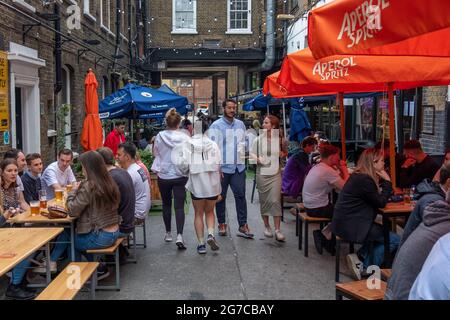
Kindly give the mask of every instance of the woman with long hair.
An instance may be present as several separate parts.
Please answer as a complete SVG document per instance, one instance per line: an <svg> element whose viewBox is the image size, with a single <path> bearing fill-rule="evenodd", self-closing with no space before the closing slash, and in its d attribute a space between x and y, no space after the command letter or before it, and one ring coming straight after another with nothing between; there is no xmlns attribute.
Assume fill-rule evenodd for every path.
<svg viewBox="0 0 450 320"><path fill-rule="evenodd" d="M23 192L19 191L17 183L16 183L18 175L18 165L15 159L7 158L1 162L0 166L1 174L1 202L3 210L12 210L25 211L29 209L29 206L24 199Z"/></svg>
<svg viewBox="0 0 450 320"><path fill-rule="evenodd" d="M331 225L333 233L346 241L363 244L360 250L355 254L351 254L347 256L347 262L356 279L361 279L361 275L368 266L373 265L382 266L384 255L384 239L382 226L375 222L376 217L379 209L385 207L392 192L392 186L390 178L384 168L384 158L381 150L371 148L366 150L361 154L356 167L340 193L335 207ZM390 247L391 251L395 251L398 245L400 239L397 234L391 233L390 238Z"/></svg>
<svg viewBox="0 0 450 320"><path fill-rule="evenodd" d="M81 261L81 254L90 249L97 249L109 247L113 245L119 236L119 226L120 218L118 213L118 209L120 198L120 194L116 184L109 174L102 156L97 151L89 151L80 155L79 160L82 166L82 170L85 180L80 183L78 189L72 191L67 195L66 206L71 217L77 217L77 222L75 239L76 260ZM70 234L66 232L59 236L55 247L51 254L51 261L57 261L60 256L67 250L70 239ZM85 255L89 261L93 258L89 255Z"/></svg>
<svg viewBox="0 0 450 320"><path fill-rule="evenodd" d="M262 127L265 131L253 140L252 149L250 155L250 159L255 160L257 165L256 174L256 183L258 188L261 213L265 227L264 235L267 237L273 237L273 235L269 220L272 215L275 228L275 240L282 242L286 240L280 229L282 212L281 203L281 182L282 184L280 158L285 156L286 153L279 129L280 127L279 120L276 116L270 115L265 117Z"/></svg>
<svg viewBox="0 0 450 320"><path fill-rule="evenodd" d="M196 126L201 123L201 132L196 132L182 148L182 156L177 159L180 170L187 172L189 180L186 185L186 189L190 191L195 213L194 224L198 242L197 251L200 254L206 254L206 248L204 236L204 220L206 220L207 230L208 234L206 242L214 252L220 249L214 236L215 220L214 207L220 196L222 190L221 185L220 167L221 159L221 153L218 145L207 136L206 132L208 128L208 124L206 120L196 121Z"/></svg>
<svg viewBox="0 0 450 320"><path fill-rule="evenodd" d="M174 148L184 143L189 138L186 134L179 130L181 119L181 115L177 112L175 108L171 108L166 114L166 121L167 129L159 133L156 138L153 148L154 154L154 160L151 170L157 174L158 178L158 186L161 194L163 205L163 216L166 232L164 239L167 242L172 242L173 240L171 233L172 201L174 198L174 203L177 232L176 246L180 249L186 249L182 236L185 220L185 216L184 205L186 197L185 186L188 179L185 174L181 172L172 160L172 155Z"/></svg>

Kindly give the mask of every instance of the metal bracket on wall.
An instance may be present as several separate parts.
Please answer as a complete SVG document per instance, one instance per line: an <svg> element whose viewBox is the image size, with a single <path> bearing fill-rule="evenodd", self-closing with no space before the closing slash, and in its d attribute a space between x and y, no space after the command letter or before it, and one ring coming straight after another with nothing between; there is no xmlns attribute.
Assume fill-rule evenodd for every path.
<svg viewBox="0 0 450 320"><path fill-rule="evenodd" d="M105 59L104 57L98 57L100 58L95 58L94 67L96 69L99 62Z"/></svg>
<svg viewBox="0 0 450 320"><path fill-rule="evenodd" d="M78 52L77 56L78 54L78 64L80 64L80 57L87 52L91 50L88 49L78 49L77 54Z"/></svg>
<svg viewBox="0 0 450 320"><path fill-rule="evenodd" d="M42 23L37 23L35 24L26 24L22 25L22 43L25 44L25 38L27 34L33 27L40 26L41 24Z"/></svg>

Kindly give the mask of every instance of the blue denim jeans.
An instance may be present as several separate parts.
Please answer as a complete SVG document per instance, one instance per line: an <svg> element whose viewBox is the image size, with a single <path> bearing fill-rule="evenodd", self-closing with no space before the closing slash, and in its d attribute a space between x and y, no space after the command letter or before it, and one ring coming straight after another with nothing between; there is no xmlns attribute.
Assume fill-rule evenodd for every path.
<svg viewBox="0 0 450 320"><path fill-rule="evenodd" d="M374 224L369 232L369 234L366 241L363 245L358 251L358 256L363 257L363 265L365 269L370 265L374 265L381 266L384 260L384 241L383 230L381 226L377 224ZM400 241L400 236L395 233L390 232L390 241L389 245L391 254L398 248ZM372 252L370 252L370 243L373 243L373 247Z"/></svg>
<svg viewBox="0 0 450 320"><path fill-rule="evenodd" d="M97 249L106 248L112 246L118 238L119 234L119 229L115 232L107 232L102 230L98 230L85 234L75 234L75 261L81 261L81 254L85 255L88 261L93 261L92 255L85 254L85 251L91 249ZM56 261L69 247L70 235L70 231L64 231L57 239L57 243L51 254L51 261ZM59 243L61 242L68 242L66 243Z"/></svg>
<svg viewBox="0 0 450 320"><path fill-rule="evenodd" d="M218 223L225 223L226 218L225 215L226 197L229 185L230 185L234 195L238 222L240 227L247 223L247 206L245 194L246 184L246 174L245 169L243 172L239 173L237 169L236 169L235 173L231 174L223 173L223 179L221 180L222 192L222 200L216 204L216 211Z"/></svg>
<svg viewBox="0 0 450 320"><path fill-rule="evenodd" d="M31 263L29 259L34 257L35 255L36 254L32 254L31 256L26 259L25 259L18 264L12 271L11 284L16 285L18 285L22 283L23 279L25 276L28 268L30 267Z"/></svg>

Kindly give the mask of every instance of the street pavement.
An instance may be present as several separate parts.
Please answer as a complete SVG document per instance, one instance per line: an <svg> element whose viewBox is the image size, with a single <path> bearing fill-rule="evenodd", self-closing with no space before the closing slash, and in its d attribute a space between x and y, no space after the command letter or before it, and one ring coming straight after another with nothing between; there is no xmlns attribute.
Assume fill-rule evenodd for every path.
<svg viewBox="0 0 450 320"><path fill-rule="evenodd" d="M138 263L121 266L121 291L97 291L96 299L117 299L124 300L143 299L148 300L167 299L171 300L238 299L296 300L303 299L334 299L334 276L335 258L325 251L321 256L315 250L311 232L318 226L310 225L309 258L304 257L303 251L298 251L298 239L295 235L295 217L285 210L285 220L281 225L287 241L280 243L273 238L265 238L263 234L264 227L259 211L258 195L256 191L254 203L250 203L252 180L247 180L248 223L251 230L255 235L254 241L236 236L238 226L233 196L230 189L227 198L227 211L230 233L225 237L215 236L221 249L214 253L208 248L207 255L199 255L196 250L197 243L193 224L194 218L192 204L186 218L184 238L188 250L179 251L174 242L168 244L163 240L165 232L162 216L158 215L149 216L147 222L147 249L137 249ZM344 245L341 261L341 281L349 281L345 260L347 249ZM4 294L7 278L3 276L0 280L0 297ZM83 292L78 295L78 299L88 299L88 294ZM138 241L142 240L142 229L138 228ZM175 231L175 220L173 216L172 224ZM114 280L113 276L105 280ZM174 240L176 235L173 230Z"/></svg>

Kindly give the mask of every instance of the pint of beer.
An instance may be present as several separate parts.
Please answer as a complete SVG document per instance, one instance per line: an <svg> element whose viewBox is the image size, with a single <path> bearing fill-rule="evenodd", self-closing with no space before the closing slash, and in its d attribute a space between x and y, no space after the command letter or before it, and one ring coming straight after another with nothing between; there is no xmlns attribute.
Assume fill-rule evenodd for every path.
<svg viewBox="0 0 450 320"><path fill-rule="evenodd" d="M30 204L31 215L34 216L35 216L39 215L40 211L40 202L38 201L31 201Z"/></svg>
<svg viewBox="0 0 450 320"><path fill-rule="evenodd" d="M56 190L55 191L55 198L57 202L62 202L63 200L63 196L64 190L62 189L58 189Z"/></svg>
<svg viewBox="0 0 450 320"><path fill-rule="evenodd" d="M41 190L39 191L40 207L42 209L46 209L47 207L47 197L46 192L45 190Z"/></svg>
<svg viewBox="0 0 450 320"><path fill-rule="evenodd" d="M72 191L73 187L73 185L71 184L67 184L66 187L66 191L68 192Z"/></svg>

